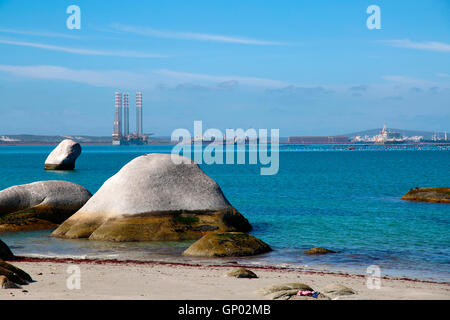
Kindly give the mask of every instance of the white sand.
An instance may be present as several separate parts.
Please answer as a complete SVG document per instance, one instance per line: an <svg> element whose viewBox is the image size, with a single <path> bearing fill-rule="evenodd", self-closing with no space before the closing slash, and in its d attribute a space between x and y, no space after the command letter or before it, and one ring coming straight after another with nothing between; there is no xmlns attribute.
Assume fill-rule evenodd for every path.
<svg viewBox="0 0 450 320"><path fill-rule="evenodd" d="M365 277L332 274L310 273L299 271L295 271L260 269L251 269L260 277L256 279L242 279L221 277L232 267L203 267L176 265L142 264L102 264L82 263L78 264L65 262L15 262L14 264L29 273L36 282L27 285L20 289L0 289L0 299L226 299L268 299L266 297L256 294L254 290L273 284L279 284L287 282L299 282L306 283L317 291L329 283L339 283L356 290L356 295L341 297L348 299L450 299L450 284L444 284L392 279L381 279L381 289L367 289ZM66 285L68 276L67 268L72 265L80 266L81 276L81 288L69 290Z"/></svg>

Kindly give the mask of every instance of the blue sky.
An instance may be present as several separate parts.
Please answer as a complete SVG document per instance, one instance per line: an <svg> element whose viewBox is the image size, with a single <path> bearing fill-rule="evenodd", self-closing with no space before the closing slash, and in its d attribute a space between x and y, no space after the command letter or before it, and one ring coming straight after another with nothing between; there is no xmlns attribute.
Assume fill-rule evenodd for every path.
<svg viewBox="0 0 450 320"><path fill-rule="evenodd" d="M0 1L0 135L16 133L110 135L112 130L114 94L117 90L131 93L130 105L134 107L134 92L143 91L144 111L144 132L168 136L176 127L192 130L194 120L203 120L203 128L280 128L280 136L299 135L333 135L380 127L385 123L391 128L450 131L450 0L347 1L320 0L314 1L239 1L235 0L171 1L60 1ZM81 30L69 30L66 26L66 8L73 3L81 8ZM381 10L381 30L369 30L366 25L367 6L377 4ZM134 129L134 113L131 113L131 128Z"/></svg>

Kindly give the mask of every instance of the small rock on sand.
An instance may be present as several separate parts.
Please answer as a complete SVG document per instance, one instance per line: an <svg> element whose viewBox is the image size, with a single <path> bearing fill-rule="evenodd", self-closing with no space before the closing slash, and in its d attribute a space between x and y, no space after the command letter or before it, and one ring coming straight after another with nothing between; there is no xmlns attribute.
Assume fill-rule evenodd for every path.
<svg viewBox="0 0 450 320"><path fill-rule="evenodd" d="M340 284L329 284L321 290L319 291L331 297L336 297L344 295L352 295L356 293L353 289L350 288Z"/></svg>
<svg viewBox="0 0 450 320"><path fill-rule="evenodd" d="M223 275L225 277L246 278L258 278L258 277L255 273L250 270L243 268L237 268L228 272Z"/></svg>

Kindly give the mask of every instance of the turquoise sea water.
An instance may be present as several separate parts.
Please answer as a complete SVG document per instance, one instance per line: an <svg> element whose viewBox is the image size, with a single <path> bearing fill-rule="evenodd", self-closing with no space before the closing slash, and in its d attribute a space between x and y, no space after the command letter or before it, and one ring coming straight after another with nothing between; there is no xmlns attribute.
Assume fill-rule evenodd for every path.
<svg viewBox="0 0 450 320"><path fill-rule="evenodd" d="M369 265L379 265L382 274L450 282L450 205L401 201L400 197L412 187L439 186L450 186L450 148L445 146L354 146L312 145L308 146L280 146L280 168L277 175L263 176L259 174L260 165L201 165L202 169L218 182L229 201L246 216L254 227L253 234L270 244L274 250L271 254L231 260L247 264L266 264L363 273ZM41 180L66 180L81 184L94 194L106 179L114 174L131 159L146 153L168 153L173 146L83 146L83 153L77 161L77 169L72 172L44 171L43 166L46 156L54 148L50 146L0 146L0 189ZM20 233L5 233L0 236L19 255L91 257L125 259L204 261L198 259L179 257L181 253L191 242L171 243L152 242L140 243L110 243L81 240L56 239L49 236L50 230ZM312 247L323 247L335 250L337 254L312 257L304 255L303 251ZM217 259L216 263L226 262L231 259Z"/></svg>

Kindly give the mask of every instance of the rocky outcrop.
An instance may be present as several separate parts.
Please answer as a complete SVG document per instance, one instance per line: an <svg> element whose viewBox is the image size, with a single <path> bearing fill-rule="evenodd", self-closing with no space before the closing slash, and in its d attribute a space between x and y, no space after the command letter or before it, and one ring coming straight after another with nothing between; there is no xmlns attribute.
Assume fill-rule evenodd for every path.
<svg viewBox="0 0 450 320"><path fill-rule="evenodd" d="M1 240L0 241L0 260L10 260L14 259L14 255L7 245Z"/></svg>
<svg viewBox="0 0 450 320"><path fill-rule="evenodd" d="M225 277L244 278L258 278L258 277L255 273L250 270L243 268L237 268L228 272L223 275Z"/></svg>
<svg viewBox="0 0 450 320"><path fill-rule="evenodd" d="M450 188L446 187L430 187L428 188L418 188L412 189L401 198L402 200L417 201L422 202L445 203L450 203Z"/></svg>
<svg viewBox="0 0 450 320"><path fill-rule="evenodd" d="M19 287L16 285L24 285L29 283L33 281L30 275L24 271L4 261L0 260L0 275L1 279L0 283L3 288L10 288Z"/></svg>
<svg viewBox="0 0 450 320"><path fill-rule="evenodd" d="M251 226L245 218L227 201L217 183L205 174L197 164L186 158L180 156L167 154L149 154L136 158L127 164L117 173L106 181L94 196L77 212L53 232L53 236L69 238L87 238L95 240L130 241L163 240L195 240L212 231L251 231Z"/></svg>
<svg viewBox="0 0 450 320"><path fill-rule="evenodd" d="M41 181L29 184L14 186L0 191L0 231L16 231L46 229L54 228L68 218L85 204L91 196L90 192L82 186L66 181Z"/></svg>
<svg viewBox="0 0 450 320"><path fill-rule="evenodd" d="M304 252L304 254L313 255L319 255L331 253L335 253L337 252L328 249L322 248L312 248Z"/></svg>
<svg viewBox="0 0 450 320"><path fill-rule="evenodd" d="M81 148L80 144L70 139L66 139L59 143L57 147L50 153L45 161L45 170L73 170L75 167L75 162L81 153Z"/></svg>
<svg viewBox="0 0 450 320"><path fill-rule="evenodd" d="M222 233L218 232L216 233L211 233L206 235L197 241L184 251L182 255L191 256L203 256L216 257L239 256L247 256L265 253L271 251L271 247L261 240L249 234L240 232L230 232Z"/></svg>

